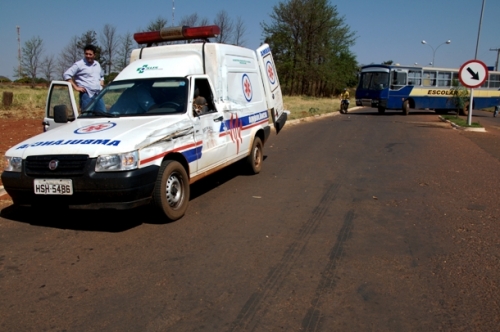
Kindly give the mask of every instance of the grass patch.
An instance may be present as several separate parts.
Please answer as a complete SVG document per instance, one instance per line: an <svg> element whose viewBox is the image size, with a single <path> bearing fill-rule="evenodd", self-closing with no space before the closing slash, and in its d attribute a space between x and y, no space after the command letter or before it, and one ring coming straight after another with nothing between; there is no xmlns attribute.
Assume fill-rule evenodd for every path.
<svg viewBox="0 0 500 332"><path fill-rule="evenodd" d="M24 86L11 84L2 84L0 87L0 96L2 97L2 101L0 104L0 119L4 118L25 119L30 119L43 118L48 90L47 86L39 86L32 88L28 86ZM7 107L4 106L3 99L4 92L13 92L13 97L12 104Z"/></svg>
<svg viewBox="0 0 500 332"><path fill-rule="evenodd" d="M457 125L461 127L478 128L482 128L482 124L481 126L479 122L472 122L471 125L468 125L467 123L467 119L461 118L456 115L442 115L442 116L444 119L456 124Z"/></svg>
<svg viewBox="0 0 500 332"><path fill-rule="evenodd" d="M284 108L290 111L290 115L288 117L289 120L298 119L311 116L335 112L338 112L340 108L340 101L337 97L336 99L330 98L317 98L301 96L283 96Z"/></svg>

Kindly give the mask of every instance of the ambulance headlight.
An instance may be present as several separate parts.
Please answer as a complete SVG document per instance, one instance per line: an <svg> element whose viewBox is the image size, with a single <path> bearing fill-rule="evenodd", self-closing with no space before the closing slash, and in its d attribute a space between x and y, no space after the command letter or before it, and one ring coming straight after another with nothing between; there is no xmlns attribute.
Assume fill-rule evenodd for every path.
<svg viewBox="0 0 500 332"><path fill-rule="evenodd" d="M95 170L97 172L122 171L137 169L139 160L138 151L129 152L120 154L102 155L97 158Z"/></svg>
<svg viewBox="0 0 500 332"><path fill-rule="evenodd" d="M5 171L16 172L21 172L22 168L22 158L20 157L11 157L5 156L5 165L4 169Z"/></svg>

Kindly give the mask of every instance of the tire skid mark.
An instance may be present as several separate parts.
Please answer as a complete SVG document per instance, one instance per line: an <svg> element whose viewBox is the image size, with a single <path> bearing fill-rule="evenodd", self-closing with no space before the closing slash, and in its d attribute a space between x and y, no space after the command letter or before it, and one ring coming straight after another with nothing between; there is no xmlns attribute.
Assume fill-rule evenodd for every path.
<svg viewBox="0 0 500 332"><path fill-rule="evenodd" d="M293 264L304 250L311 236L326 213L330 204L334 199L340 186L339 182L330 185L318 204L314 209L311 216L305 224L300 229L297 236L289 246L278 264L270 269L267 276L259 290L252 294L240 311L236 319L231 325L229 331L242 330L240 329L256 330L258 322L255 319L256 314L260 311L263 305L264 299L277 292L288 274Z"/></svg>
<svg viewBox="0 0 500 332"><path fill-rule="evenodd" d="M317 331L323 319L319 308L321 303L322 295L335 287L336 283L335 276L336 278L336 268L342 257L345 242L350 238L353 226L354 212L353 210L349 210L345 215L342 227L338 234L336 243L332 248L329 254L329 261L322 273L322 277L316 290L314 298L311 302L311 306L302 321L302 330L307 331Z"/></svg>

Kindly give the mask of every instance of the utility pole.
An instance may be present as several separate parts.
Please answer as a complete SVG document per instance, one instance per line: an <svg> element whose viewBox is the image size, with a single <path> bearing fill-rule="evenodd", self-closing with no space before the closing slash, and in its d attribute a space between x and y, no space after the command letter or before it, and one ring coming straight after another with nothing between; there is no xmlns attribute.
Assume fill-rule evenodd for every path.
<svg viewBox="0 0 500 332"><path fill-rule="evenodd" d="M175 0L172 0L172 26L174 26L175 18L174 14L175 12Z"/></svg>
<svg viewBox="0 0 500 332"><path fill-rule="evenodd" d="M483 14L484 12L485 0L482 0L481 14L480 17L478 32L475 55L474 59L476 60L477 58L478 51L479 45L480 35L482 24ZM472 88L470 89L469 110L467 118L467 125L471 125L473 106L473 95L474 89Z"/></svg>
<svg viewBox="0 0 500 332"><path fill-rule="evenodd" d="M19 77L17 78L22 78L21 67L21 51L20 34L20 26L16 26L17 30L18 49L18 73Z"/></svg>
<svg viewBox="0 0 500 332"><path fill-rule="evenodd" d="M490 51L497 51L497 56L495 66L495 71L498 71L498 67L500 52L500 48L498 48L494 49L490 48Z"/></svg>

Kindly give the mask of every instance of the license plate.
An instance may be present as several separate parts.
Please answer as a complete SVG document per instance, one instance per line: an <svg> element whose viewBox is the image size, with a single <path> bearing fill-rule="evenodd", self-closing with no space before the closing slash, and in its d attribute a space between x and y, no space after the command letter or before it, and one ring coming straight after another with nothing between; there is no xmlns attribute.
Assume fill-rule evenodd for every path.
<svg viewBox="0 0 500 332"><path fill-rule="evenodd" d="M34 193L38 195L73 195L72 179L34 179Z"/></svg>

